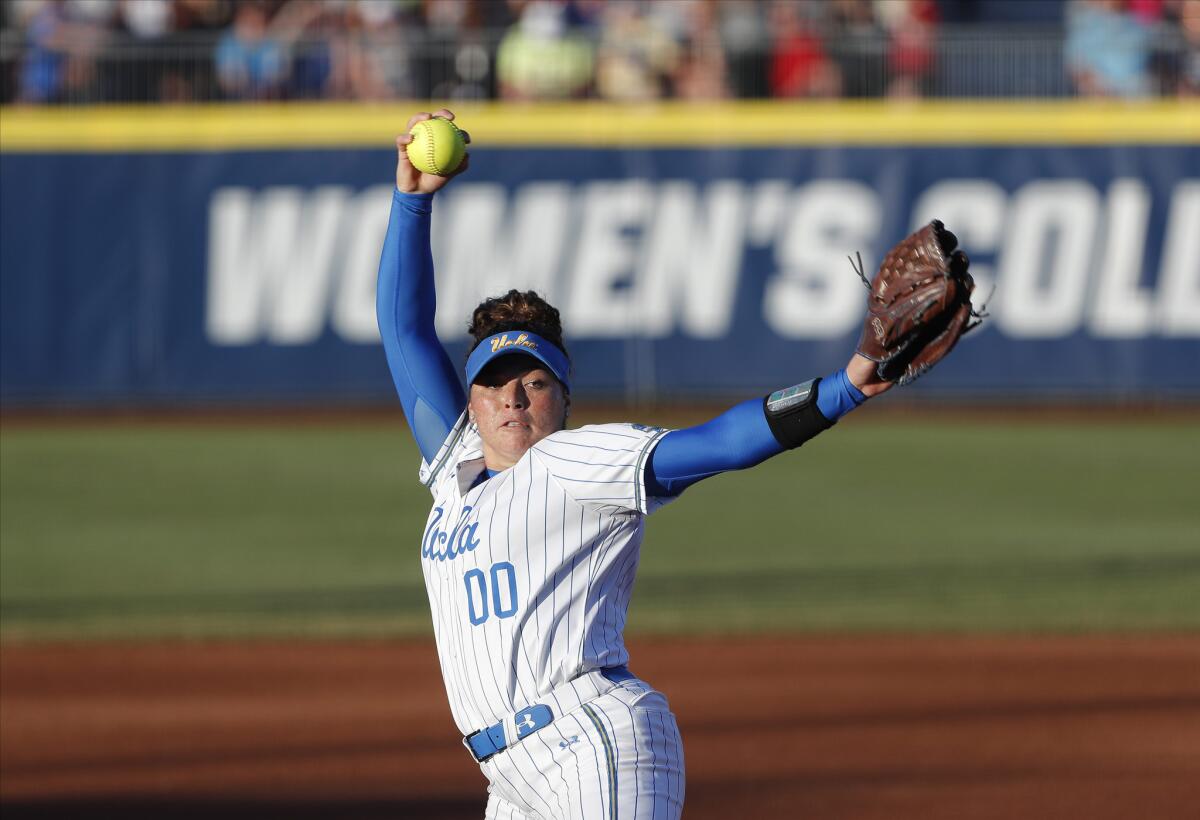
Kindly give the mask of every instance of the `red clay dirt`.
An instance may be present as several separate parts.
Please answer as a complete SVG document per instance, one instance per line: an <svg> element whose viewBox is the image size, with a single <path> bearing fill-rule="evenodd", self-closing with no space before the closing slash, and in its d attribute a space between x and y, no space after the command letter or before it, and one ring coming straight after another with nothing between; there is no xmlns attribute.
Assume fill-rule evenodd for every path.
<svg viewBox="0 0 1200 820"><path fill-rule="evenodd" d="M685 740L688 779L685 818L1112 818L1194 818L1200 816L1200 636L1005 638L986 637L806 637L632 640L633 669L668 694ZM485 802L485 782L461 745L448 712L433 647L427 642L382 641L346 643L5 644L0 650L0 807L5 819L64 817L193 818L481 818Z"/></svg>

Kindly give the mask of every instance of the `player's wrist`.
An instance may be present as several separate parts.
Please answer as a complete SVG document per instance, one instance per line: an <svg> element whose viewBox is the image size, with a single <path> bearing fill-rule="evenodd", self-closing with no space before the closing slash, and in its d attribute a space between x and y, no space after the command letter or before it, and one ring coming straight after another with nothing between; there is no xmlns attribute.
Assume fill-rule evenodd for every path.
<svg viewBox="0 0 1200 820"><path fill-rule="evenodd" d="M836 421L865 402L868 396L853 383L846 369L841 369L820 380L816 403L818 410L830 421Z"/></svg>
<svg viewBox="0 0 1200 820"><path fill-rule="evenodd" d="M845 374L851 385L868 399L890 389L893 383L879 378L877 371L877 363L856 352L845 367Z"/></svg>
<svg viewBox="0 0 1200 820"><path fill-rule="evenodd" d="M393 193L393 213L407 214L419 217L428 217L432 212L433 202L433 194L419 193L408 193L396 188Z"/></svg>
<svg viewBox="0 0 1200 820"><path fill-rule="evenodd" d="M428 201L432 200L436 192L423 192L418 190L410 191L403 190L398 185L394 190L394 196L406 199L421 201Z"/></svg>

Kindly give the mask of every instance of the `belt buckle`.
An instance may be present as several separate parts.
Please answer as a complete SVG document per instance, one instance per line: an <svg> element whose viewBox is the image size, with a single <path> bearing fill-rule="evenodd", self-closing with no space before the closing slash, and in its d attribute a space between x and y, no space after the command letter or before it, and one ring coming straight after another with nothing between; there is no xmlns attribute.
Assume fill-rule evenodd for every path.
<svg viewBox="0 0 1200 820"><path fill-rule="evenodd" d="M507 748L510 744L505 733L503 721L472 733L463 739L473 757L479 762L483 762ZM470 744L470 740L481 734L485 735L490 742L491 752L481 757Z"/></svg>
<svg viewBox="0 0 1200 820"><path fill-rule="evenodd" d="M493 746L493 750L488 754L482 757L478 756L475 750L471 745L470 741L478 735L483 734L485 730L478 730L463 738L462 742L474 760L480 763L485 762L500 751Z"/></svg>
<svg viewBox="0 0 1200 820"><path fill-rule="evenodd" d="M511 741L506 735L503 721L472 733L462 738L464 745L475 760L482 763L533 733L540 730L553 721L554 717L553 711L548 705L536 704L514 714L514 720L516 735ZM470 742L481 733L490 740L491 752L480 757Z"/></svg>

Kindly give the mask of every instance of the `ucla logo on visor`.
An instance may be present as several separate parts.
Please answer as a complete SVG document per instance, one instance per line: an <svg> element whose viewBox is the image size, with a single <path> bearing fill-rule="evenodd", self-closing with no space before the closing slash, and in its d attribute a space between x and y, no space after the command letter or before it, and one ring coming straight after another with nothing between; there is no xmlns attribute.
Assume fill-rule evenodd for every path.
<svg viewBox="0 0 1200 820"><path fill-rule="evenodd" d="M568 379L569 363L565 353L553 343L533 333L526 331L507 331L495 334L481 341L469 356L465 372L467 384L471 384L486 365L499 356L518 353L530 356L544 364L569 391L569 383Z"/></svg>
<svg viewBox="0 0 1200 820"><path fill-rule="evenodd" d="M525 332L521 332L511 339L509 333L505 333L490 337L487 341L490 350L494 353L506 348L513 347L525 348L531 350L536 350L538 346L535 336L531 338L531 334Z"/></svg>

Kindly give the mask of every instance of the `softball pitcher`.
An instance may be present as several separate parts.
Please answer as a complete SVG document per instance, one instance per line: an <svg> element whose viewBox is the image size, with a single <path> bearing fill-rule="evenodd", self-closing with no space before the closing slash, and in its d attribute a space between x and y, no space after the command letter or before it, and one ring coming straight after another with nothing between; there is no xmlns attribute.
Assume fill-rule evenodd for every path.
<svg viewBox="0 0 1200 820"><path fill-rule="evenodd" d="M394 382L423 458L419 476L434 498L419 548L448 700L463 741L489 781L486 818L678 818L686 790L681 737L665 696L629 671L623 632L647 515L680 495L689 485L720 472L745 468L799 445L896 380L881 377L882 359L855 355L845 370L740 404L701 426L670 431L633 424L606 424L567 429L571 400L571 371L558 311L532 292L511 292L478 305L469 325L475 344L465 366L466 393L434 330L434 275L429 236L435 194L450 178L420 173L408 162L406 134L398 138L397 185L379 271L377 303L379 325ZM408 127L430 115L414 115Z"/></svg>

